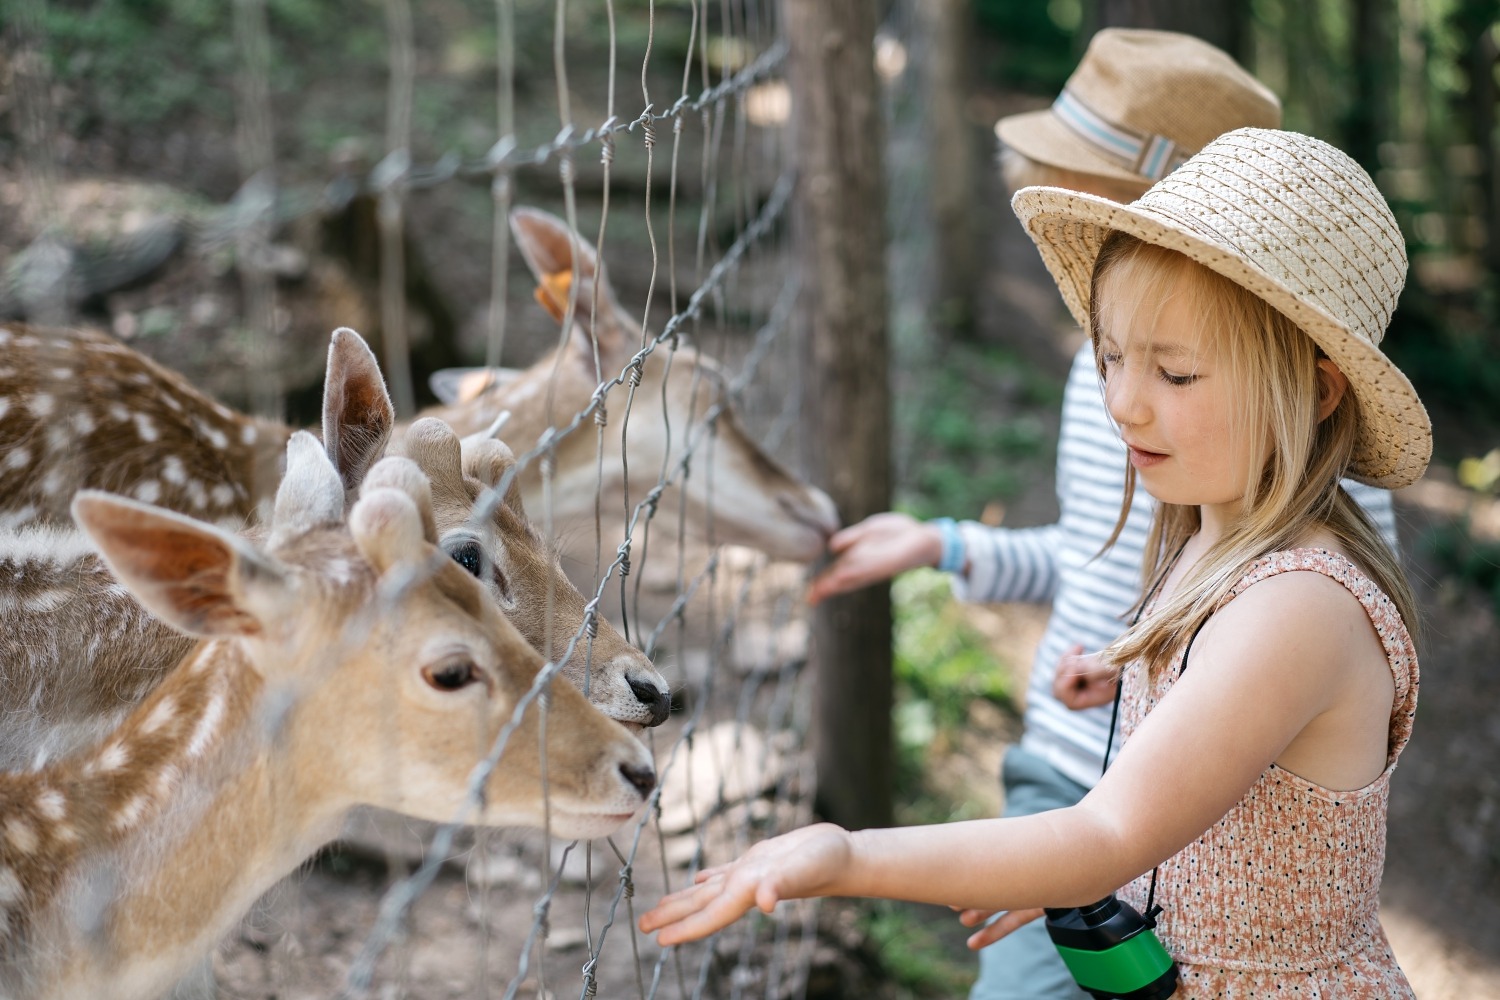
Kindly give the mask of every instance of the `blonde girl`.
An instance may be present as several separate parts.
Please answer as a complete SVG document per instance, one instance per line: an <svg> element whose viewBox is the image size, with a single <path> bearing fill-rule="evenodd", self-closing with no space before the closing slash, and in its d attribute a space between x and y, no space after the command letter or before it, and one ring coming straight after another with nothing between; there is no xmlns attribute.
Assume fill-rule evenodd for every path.
<svg viewBox="0 0 1500 1000"><path fill-rule="evenodd" d="M1157 499L1140 620L1103 655L1122 668L1121 747L1102 780L1077 806L1033 816L853 833L823 823L759 844L737 861L701 872L694 887L666 897L640 921L666 945L712 933L755 905L768 912L779 899L824 895L871 896L954 905L971 925L1002 909L1006 928L1035 916L1035 908L1083 906L1117 890L1140 910L1160 904L1158 935L1181 969L1180 997L1252 997L1279 991L1322 997L1404 997L1412 994L1382 934L1377 913L1390 774L1410 733L1418 666L1408 627L1415 610L1398 564L1338 483L1341 475L1390 489L1416 480L1431 454L1430 424L1413 388L1378 348L1407 271L1404 244L1388 207L1359 165L1323 142L1290 132L1244 128L1220 137L1129 206L1062 189L1025 188L1012 201L1075 315L1091 332L1109 410L1128 449L1132 479Z"/></svg>

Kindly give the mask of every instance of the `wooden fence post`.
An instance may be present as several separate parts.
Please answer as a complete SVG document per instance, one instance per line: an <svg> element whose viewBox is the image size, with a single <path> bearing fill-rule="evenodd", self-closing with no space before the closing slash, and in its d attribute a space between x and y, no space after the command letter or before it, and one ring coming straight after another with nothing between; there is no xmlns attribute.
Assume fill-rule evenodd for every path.
<svg viewBox="0 0 1500 1000"><path fill-rule="evenodd" d="M802 285L798 322L806 360L801 409L805 469L813 480L831 493L846 524L889 508L891 485L883 111L873 60L873 44L879 5L869 0L781 0L783 29L789 41L787 75L792 95L792 140L799 176L793 224ZM825 818L854 829L892 823L891 616L888 586L881 585L825 602L813 615L813 650L817 701L811 735L818 768L818 810Z"/></svg>

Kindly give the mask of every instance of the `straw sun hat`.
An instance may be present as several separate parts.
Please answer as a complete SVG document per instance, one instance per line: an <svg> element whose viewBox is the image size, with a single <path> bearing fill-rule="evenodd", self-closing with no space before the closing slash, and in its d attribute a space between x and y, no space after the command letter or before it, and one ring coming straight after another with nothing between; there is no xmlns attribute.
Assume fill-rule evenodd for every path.
<svg viewBox="0 0 1500 1000"><path fill-rule="evenodd" d="M1379 346L1404 283L1407 265L1403 238L1389 207L1366 172L1348 156L1320 140L1292 132L1242 128L1218 138L1129 205L1058 188L1030 187L1017 191L1011 205L1038 248L1075 319L1087 329L1093 267L1103 240L1112 229L1181 253L1261 297L1303 329L1343 371L1358 402L1361 417L1351 470L1353 479L1390 489L1413 483L1427 466L1432 447L1430 419L1409 381L1386 357Z"/></svg>
<svg viewBox="0 0 1500 1000"><path fill-rule="evenodd" d="M1195 37L1174 32L1109 28L1098 31L1056 101L1047 109L1003 117L994 128L1002 142L1033 161L1055 167L1142 184L1152 184L1224 132L1241 127L1279 128L1282 113L1277 97L1223 51Z"/></svg>

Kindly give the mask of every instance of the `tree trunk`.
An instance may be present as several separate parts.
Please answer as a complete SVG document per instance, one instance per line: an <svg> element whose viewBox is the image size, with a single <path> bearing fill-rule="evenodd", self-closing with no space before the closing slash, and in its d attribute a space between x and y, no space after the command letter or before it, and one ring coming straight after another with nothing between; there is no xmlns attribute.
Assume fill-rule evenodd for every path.
<svg viewBox="0 0 1500 1000"><path fill-rule="evenodd" d="M786 69L793 100L791 149L797 150L799 177L794 224L803 305L797 324L806 359L802 406L804 457L808 474L831 494L847 524L889 508L891 476L882 107L872 56L877 7L866 0L782 0L784 30L790 46ZM827 601L814 612L812 653L817 687L812 737L818 770L818 810L824 817L850 828L889 825L892 819L891 618L888 586L881 585Z"/></svg>
<svg viewBox="0 0 1500 1000"><path fill-rule="evenodd" d="M1350 0L1351 29L1350 34L1353 95L1342 124L1343 148L1374 176L1378 168L1378 147L1380 142L1391 135L1391 116L1389 112L1389 97L1394 83L1389 74L1398 57L1390 27L1393 13L1388 0Z"/></svg>
<svg viewBox="0 0 1500 1000"><path fill-rule="evenodd" d="M1483 224L1485 228L1483 257L1485 266L1492 282L1500 283L1500 159L1497 155L1495 145L1497 91L1496 73L1500 60L1500 51L1493 31L1480 31L1473 41L1469 57L1469 106L1474 143L1479 155L1478 181Z"/></svg>
<svg viewBox="0 0 1500 1000"><path fill-rule="evenodd" d="M934 246L930 318L934 328L942 334L964 337L973 332L977 260L976 233L974 228L976 189L976 141L965 111L970 92L968 45L973 33L967 0L922 0L912 8L921 45L919 58L925 102L929 147L927 163Z"/></svg>
<svg viewBox="0 0 1500 1000"><path fill-rule="evenodd" d="M1122 27L1177 31L1204 39L1240 59L1244 56L1245 28L1248 6L1247 0L1096 0L1092 26L1095 30L1106 27Z"/></svg>

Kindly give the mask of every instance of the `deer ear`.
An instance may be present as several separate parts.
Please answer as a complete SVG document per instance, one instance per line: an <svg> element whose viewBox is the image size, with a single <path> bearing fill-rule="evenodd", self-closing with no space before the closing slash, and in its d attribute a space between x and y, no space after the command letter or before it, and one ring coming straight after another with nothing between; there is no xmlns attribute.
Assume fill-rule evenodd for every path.
<svg viewBox="0 0 1500 1000"><path fill-rule="evenodd" d="M472 437L463 439L461 446L464 472L478 481L488 489L494 489L501 484L507 472L515 467L516 460L510 448L496 438L480 439ZM524 517L525 513L520 490L519 476L512 476L504 497L504 502L519 516Z"/></svg>
<svg viewBox="0 0 1500 1000"><path fill-rule="evenodd" d="M394 410L376 359L363 339L352 329L343 327L334 331L330 343L325 381L322 419L324 447L338 472L349 496L356 492L366 473L383 452L389 440L394 423Z"/></svg>
<svg viewBox="0 0 1500 1000"><path fill-rule="evenodd" d="M148 610L182 632L208 638L255 635L290 611L295 600L291 583L279 565L235 535L175 513L97 491L78 491L72 505L73 516L95 545L113 574Z"/></svg>
<svg viewBox="0 0 1500 1000"><path fill-rule="evenodd" d="M516 380L522 373L519 369L497 367L492 368L482 367L438 369L429 376L429 387L443 405L455 405L471 401L480 397L489 389L505 385Z"/></svg>
<svg viewBox="0 0 1500 1000"><path fill-rule="evenodd" d="M521 207L513 210L510 219L518 249L538 283L535 294L539 303L559 322L565 317L570 293L575 293L575 322L583 331L599 338L601 349L614 350L625 346L625 328L620 319L620 309L602 264L598 259L591 243L575 232L560 218L533 208ZM586 345L589 337L575 338L575 345L581 339ZM577 288L572 287L575 280L575 261Z"/></svg>
<svg viewBox="0 0 1500 1000"><path fill-rule="evenodd" d="M270 546L274 548L286 540L319 526L339 523L343 520L345 505L345 486L323 446L307 431L298 431L292 435L287 444L287 470L276 493L271 524Z"/></svg>

